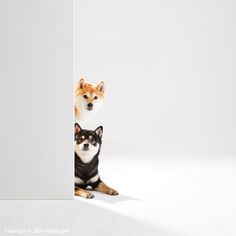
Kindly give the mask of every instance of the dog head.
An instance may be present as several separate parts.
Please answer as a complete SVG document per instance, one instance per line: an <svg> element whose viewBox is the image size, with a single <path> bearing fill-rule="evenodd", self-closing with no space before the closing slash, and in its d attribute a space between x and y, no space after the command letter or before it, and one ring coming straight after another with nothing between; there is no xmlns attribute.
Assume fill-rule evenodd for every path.
<svg viewBox="0 0 236 236"><path fill-rule="evenodd" d="M104 101L104 81L100 82L97 86L92 86L91 84L85 83L84 79L81 79L76 86L75 91L75 109L78 109L79 112L94 112L94 113L101 109L103 105Z"/></svg>
<svg viewBox="0 0 236 236"><path fill-rule="evenodd" d="M76 153L84 163L88 163L92 160L95 155L99 154L102 142L103 127L101 126L100 126L96 129L94 131L90 130L85 130L80 127L77 123L75 123L74 130L74 139L75 151Z"/></svg>

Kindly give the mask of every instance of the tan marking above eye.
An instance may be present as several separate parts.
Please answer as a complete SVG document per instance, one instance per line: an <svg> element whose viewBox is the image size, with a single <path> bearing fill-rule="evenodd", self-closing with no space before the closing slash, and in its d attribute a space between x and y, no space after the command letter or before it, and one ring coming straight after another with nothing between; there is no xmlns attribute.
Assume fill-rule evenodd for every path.
<svg viewBox="0 0 236 236"><path fill-rule="evenodd" d="M80 137L83 139L85 139L85 136Z"/></svg>
<svg viewBox="0 0 236 236"><path fill-rule="evenodd" d="M90 134L89 139L93 139L93 138Z"/></svg>

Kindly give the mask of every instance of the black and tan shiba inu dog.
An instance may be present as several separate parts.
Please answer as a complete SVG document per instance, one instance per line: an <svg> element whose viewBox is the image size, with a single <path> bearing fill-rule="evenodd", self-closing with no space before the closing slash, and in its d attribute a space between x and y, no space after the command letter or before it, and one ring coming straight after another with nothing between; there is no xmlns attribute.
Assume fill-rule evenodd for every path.
<svg viewBox="0 0 236 236"><path fill-rule="evenodd" d="M82 129L76 122L74 127L75 139L74 137L75 145L75 195L87 198L92 198L95 196L90 192L85 189L90 186L94 190L105 193L111 195L118 195L117 191L109 187L103 182L101 180L99 175L98 168L99 159L98 159L101 147L102 141L103 128L104 127L100 126L94 131Z"/></svg>

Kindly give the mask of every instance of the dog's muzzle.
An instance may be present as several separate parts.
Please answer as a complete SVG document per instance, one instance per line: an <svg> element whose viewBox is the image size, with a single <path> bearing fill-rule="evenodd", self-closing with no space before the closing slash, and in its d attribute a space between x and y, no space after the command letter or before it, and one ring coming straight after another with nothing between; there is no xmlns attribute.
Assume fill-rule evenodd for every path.
<svg viewBox="0 0 236 236"><path fill-rule="evenodd" d="M93 110L93 103L88 103L87 106L87 110Z"/></svg>
<svg viewBox="0 0 236 236"><path fill-rule="evenodd" d="M85 151L89 150L89 144L84 144L83 147L84 152Z"/></svg>

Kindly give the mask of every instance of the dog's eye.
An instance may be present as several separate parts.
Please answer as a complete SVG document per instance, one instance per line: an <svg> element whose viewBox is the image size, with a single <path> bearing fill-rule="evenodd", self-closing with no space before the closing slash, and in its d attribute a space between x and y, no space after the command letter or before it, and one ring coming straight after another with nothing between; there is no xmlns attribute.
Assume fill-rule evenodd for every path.
<svg viewBox="0 0 236 236"><path fill-rule="evenodd" d="M98 96L95 96L94 99L97 100L98 98Z"/></svg>
<svg viewBox="0 0 236 236"><path fill-rule="evenodd" d="M86 100L88 97L87 95L83 95L83 96Z"/></svg>
<svg viewBox="0 0 236 236"><path fill-rule="evenodd" d="M85 140L85 136L84 135L79 137L78 135L78 138L76 140L80 143L81 143Z"/></svg>

